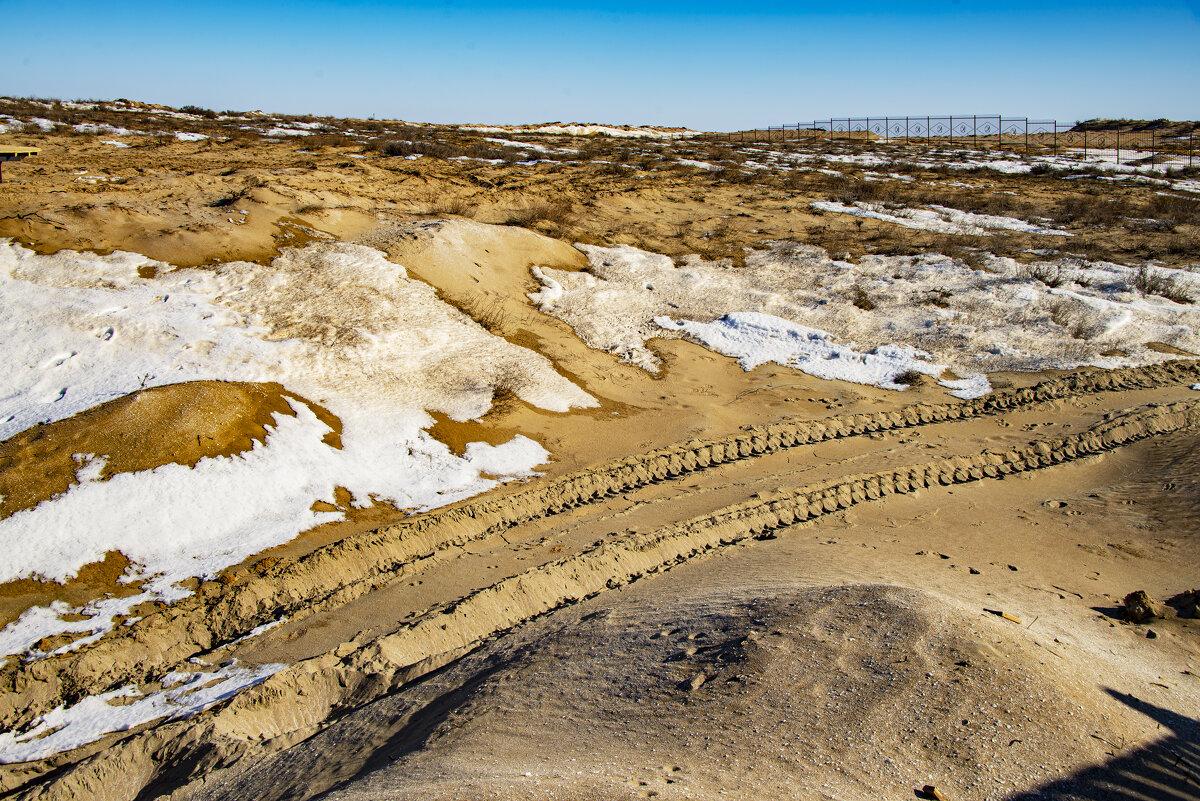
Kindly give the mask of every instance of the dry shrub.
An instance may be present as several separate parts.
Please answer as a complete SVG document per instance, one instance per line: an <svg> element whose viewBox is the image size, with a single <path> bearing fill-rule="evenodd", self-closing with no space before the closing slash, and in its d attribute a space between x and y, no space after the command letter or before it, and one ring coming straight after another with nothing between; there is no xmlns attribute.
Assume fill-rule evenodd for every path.
<svg viewBox="0 0 1200 801"><path fill-rule="evenodd" d="M1143 295L1156 295L1180 304L1193 304L1194 300L1183 286L1178 282L1176 278L1160 270L1156 270L1147 266L1139 267L1130 282L1131 286Z"/></svg>
<svg viewBox="0 0 1200 801"><path fill-rule="evenodd" d="M1050 305L1049 314L1051 321L1065 329L1072 338L1083 341L1090 341L1103 333L1105 327L1103 322L1094 310L1084 304L1068 300L1064 298L1056 301Z"/></svg>
<svg viewBox="0 0 1200 801"><path fill-rule="evenodd" d="M1018 270L1019 277L1038 281L1047 286L1053 288L1061 286L1066 279L1060 266L1039 262L1021 265Z"/></svg>
<svg viewBox="0 0 1200 801"><path fill-rule="evenodd" d="M857 202L895 203L902 202L901 189L892 182L880 181L870 181L845 176L832 179L830 190L831 199L844 204L851 205Z"/></svg>
<svg viewBox="0 0 1200 801"><path fill-rule="evenodd" d="M852 291L851 296L851 301L854 306L865 311L872 311L876 305L862 286L855 286Z"/></svg>
<svg viewBox="0 0 1200 801"><path fill-rule="evenodd" d="M540 222L545 222L558 226L568 225L573 215L573 207L570 201L563 198L552 200L546 200L536 201L521 208L510 211L503 224L523 227L531 227Z"/></svg>
<svg viewBox="0 0 1200 801"><path fill-rule="evenodd" d="M918 387L929 383L929 378L926 374L913 370L908 370L895 377L892 382L901 385L911 387Z"/></svg>
<svg viewBox="0 0 1200 801"><path fill-rule="evenodd" d="M475 216L477 207L464 198L455 196L441 198L430 204L427 210L428 214L439 216L454 216L470 218Z"/></svg>
<svg viewBox="0 0 1200 801"><path fill-rule="evenodd" d="M1163 245L1163 249L1168 255L1190 258L1200 258L1200 235L1176 234L1167 238Z"/></svg>
<svg viewBox="0 0 1200 801"><path fill-rule="evenodd" d="M352 147L361 143L353 137L339 133L327 133L325 134L315 134L305 138L304 142L309 148L318 149L322 147Z"/></svg>
<svg viewBox="0 0 1200 801"><path fill-rule="evenodd" d="M492 334L501 335L511 327L512 317L501 298L490 297L474 299L466 305L466 313L482 326L486 330Z"/></svg>
<svg viewBox="0 0 1200 801"><path fill-rule="evenodd" d="M1097 190L1096 194L1070 195L1060 199L1048 215L1055 223L1062 224L1090 225L1110 227L1117 225L1125 218L1136 215L1136 210L1132 209L1124 198L1113 198L1100 195Z"/></svg>
<svg viewBox="0 0 1200 801"><path fill-rule="evenodd" d="M1060 326L1066 328L1074 317L1073 304L1066 300L1060 299L1051 304L1049 314L1051 321Z"/></svg>
<svg viewBox="0 0 1200 801"><path fill-rule="evenodd" d="M916 303L924 305L930 305L944 309L949 307L949 301L952 296L952 292L945 289L936 289L914 294L914 299Z"/></svg>
<svg viewBox="0 0 1200 801"><path fill-rule="evenodd" d="M524 156L524 152L502 147L492 147L477 143L461 143L429 138L431 134L423 129L411 133L412 138L396 140L372 140L368 145L368 149L374 150L387 157L402 157L421 155L433 158L446 159L461 157L513 162L518 161Z"/></svg>
<svg viewBox="0 0 1200 801"><path fill-rule="evenodd" d="M210 109L192 105L186 105L177 109L181 112L198 116L208 119L215 119L218 115L216 111Z"/></svg>

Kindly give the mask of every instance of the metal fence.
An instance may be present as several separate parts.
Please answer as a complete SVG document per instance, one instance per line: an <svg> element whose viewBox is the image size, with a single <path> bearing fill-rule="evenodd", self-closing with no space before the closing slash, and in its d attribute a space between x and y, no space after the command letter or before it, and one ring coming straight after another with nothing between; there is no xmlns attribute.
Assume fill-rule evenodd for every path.
<svg viewBox="0 0 1200 801"><path fill-rule="evenodd" d="M1200 139L1194 125L1184 132L1179 125L1152 123L1139 127L1107 123L1072 123L997 115L836 118L710 135L713 139L735 143L803 142L815 144L847 143L854 146L893 145L1007 150L1033 155L1068 155L1080 157L1085 161L1108 161L1136 166L1159 165L1163 168L1200 165Z"/></svg>

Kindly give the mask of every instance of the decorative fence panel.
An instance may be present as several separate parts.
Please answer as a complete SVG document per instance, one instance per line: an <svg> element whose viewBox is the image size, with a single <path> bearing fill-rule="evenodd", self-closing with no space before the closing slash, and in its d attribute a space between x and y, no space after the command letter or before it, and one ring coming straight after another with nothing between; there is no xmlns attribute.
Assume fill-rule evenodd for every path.
<svg viewBox="0 0 1200 801"><path fill-rule="evenodd" d="M887 145L983 149L1000 149L1034 155L1074 155L1088 161L1107 161L1137 166L1158 165L1164 168L1200 165L1200 126L1157 122L1136 127L1110 123L1095 124L1062 122L996 115L944 115L915 117L857 117L835 118L726 133L709 134L709 138L735 143L806 142L816 145L842 143L858 146Z"/></svg>

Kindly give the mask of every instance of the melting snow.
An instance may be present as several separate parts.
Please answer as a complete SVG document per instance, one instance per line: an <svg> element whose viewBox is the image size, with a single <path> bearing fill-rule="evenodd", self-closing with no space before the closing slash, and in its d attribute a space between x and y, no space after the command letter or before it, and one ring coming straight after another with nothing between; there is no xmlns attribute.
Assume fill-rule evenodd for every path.
<svg viewBox="0 0 1200 801"><path fill-rule="evenodd" d="M697 136L697 131L676 129L672 130L649 127L617 127L604 125L558 124L546 124L529 126L459 126L460 130L487 133L524 133L563 134L576 136L601 135L624 138L653 138L668 139Z"/></svg>
<svg viewBox="0 0 1200 801"><path fill-rule="evenodd" d="M915 372L938 377L947 367L928 361L929 354L914 349L892 344L879 346L866 353L856 351L851 344L836 344L827 332L794 323L772 315L744 312L727 314L714 322L675 321L668 317L657 317L654 321L665 329L679 331L718 353L737 358L743 369L748 371L766 362L781 364L823 379L836 379L896 390L905 390L906 384L896 380L905 374ZM977 397L992 391L984 375L953 383L951 394L963 398Z"/></svg>
<svg viewBox="0 0 1200 801"><path fill-rule="evenodd" d="M988 229L1008 230L1036 234L1062 236L1072 236L1071 233L1057 229L1037 226L1015 218L973 213L931 204L927 209L891 208L879 203L856 202L852 206L830 201L816 201L809 204L814 208L824 211L846 214L894 223L908 228L952 234L986 235Z"/></svg>
<svg viewBox="0 0 1200 801"><path fill-rule="evenodd" d="M19 653L47 635L74 633L97 637L141 601L183 597L179 582L191 576L206 577L316 525L342 519L342 512L313 512L313 501L335 502L334 488L346 487L359 507L380 499L401 508L428 509L484 491L505 478L524 476L549 457L542 447L521 435L498 447L476 442L459 458L423 430L434 422L425 410L441 411L458 421L480 416L490 408L494 390L503 386L533 405L556 411L595 404L592 398L555 372L546 358L494 336L437 298L436 292L370 247L322 243L284 253L267 266L235 262L204 269L178 269L128 252L103 256L67 251L44 257L12 244L0 244L0 335L11 365L0 378L0 441L41 422L60 420L136 389L201 379L278 383L327 409L342 421L341 449L325 443L329 428L302 400L288 398L293 414L276 414L265 441L238 455L202 459L192 468L174 463L97 482L98 464L81 454L77 485L55 498L0 521L0 582L34 576L61 581L115 549L135 562L125 580L145 582L137 596L104 599L77 610L57 606L30 610L0 633L3 654ZM138 267L155 266L157 278L140 278ZM83 614L86 620L63 620L67 613Z"/></svg>
<svg viewBox="0 0 1200 801"><path fill-rule="evenodd" d="M230 666L211 672L172 674L163 681L164 689L144 696L133 684L99 695L86 697L70 707L61 706L35 719L24 732L0 732L0 763L8 764L38 760L91 743L110 733L125 731L160 718L177 719L188 718L264 680L285 667L281 664L269 664L248 668Z"/></svg>
<svg viewBox="0 0 1200 801"><path fill-rule="evenodd" d="M607 351L654 373L660 362L648 344L655 338L689 335L702 342L732 333L726 321L720 328L703 328L722 316L756 311L829 336L829 342L856 343L855 351L882 353L878 348L895 345L922 351L933 364L946 366L966 382L952 386L956 394L973 395L985 390L982 374L998 371L1034 371L1091 365L1106 368L1160 362L1170 357L1146 346L1158 341L1192 352L1200 351L1200 309L1152 296L1144 297L1131 288L1136 271L1119 265L1066 260L1023 266L1012 260L985 255L987 270L974 270L959 261L933 253L915 257L864 255L857 264L832 259L820 248L781 242L764 251L748 251L743 268L690 256L677 266L670 258L625 246L607 248L580 245L591 261L587 273L541 268L534 271L543 288L529 296L543 311L566 321L589 346ZM1161 270L1194 296L1200 294L1200 274L1165 268ZM1058 279L1055 289L1030 276L1040 271ZM864 294L874 307L868 311L854 305ZM777 346L783 331L777 325L768 341ZM1123 358L1102 355L1115 349L1127 353ZM745 354L728 344L728 352L741 358ZM672 321L665 329L655 318Z"/></svg>

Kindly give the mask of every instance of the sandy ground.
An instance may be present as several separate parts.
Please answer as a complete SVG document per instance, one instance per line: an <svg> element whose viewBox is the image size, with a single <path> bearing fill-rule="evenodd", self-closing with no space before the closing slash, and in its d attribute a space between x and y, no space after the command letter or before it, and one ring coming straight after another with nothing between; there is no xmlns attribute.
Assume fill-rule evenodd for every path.
<svg viewBox="0 0 1200 801"><path fill-rule="evenodd" d="M0 716L7 729L81 697L136 682L151 691L186 664L289 665L267 681L192 719L143 725L39 762L0 766L0 792L23 798L725 798L870 799L909 796L932 784L947 798L1200 798L1200 647L1195 619L1126 622L1120 599L1138 588L1161 600L1197 585L1200 418L1191 363L1129 371L992 375L992 399L961 403L930 382L899 392L817 379L771 364L746 373L732 360L680 339L651 343L665 368L656 376L583 344L568 325L535 309L533 266L579 271L588 265L575 240L717 255L789 236L860 255L892 238L918 250L946 244L934 235L810 211L809 200L827 198L820 173L795 186L716 181L699 168L635 179L600 165L520 165L350 157L355 148L328 145L300 155L296 143L170 142L118 150L89 137L29 135L43 156L8 169L0 193L0 233L39 249L126 249L181 265L273 257L281 248L327 237L375 246L493 333L542 354L600 404L561 415L504 396L478 421L438 420L429 432L455 450L524 433L553 454L543 476L415 517L381 505L312 531L194 587L196 593L74 653L0 668ZM286 407L287 386L203 382L146 390L0 443L0 510L5 517L64 491L81 452L105 455L110 474L242 452L262 439L265 420ZM27 580L0 587L0 615L9 622L32 604L84 600L110 590L126 564L116 552L67 585ZM1039 176L969 176L979 192L1022 189L1050 204L1078 191ZM1164 246L1159 233L1092 229L1087 235L1106 253ZM571 196L571 216L494 226L549 193ZM447 212L453 199L471 202L474 221ZM241 635L285 616L287 621L246 641ZM120 180L79 183L77 172ZM1033 242L1007 237L1014 255Z"/></svg>

